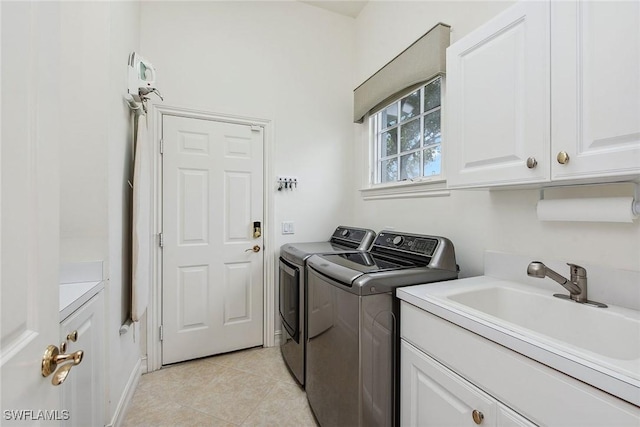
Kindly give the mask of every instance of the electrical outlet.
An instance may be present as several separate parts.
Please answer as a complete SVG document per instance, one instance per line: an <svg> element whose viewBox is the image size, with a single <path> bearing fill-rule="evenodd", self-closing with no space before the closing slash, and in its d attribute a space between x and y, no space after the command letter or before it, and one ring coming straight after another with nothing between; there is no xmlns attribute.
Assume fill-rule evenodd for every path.
<svg viewBox="0 0 640 427"><path fill-rule="evenodd" d="M283 235L288 234L295 234L294 227L294 222L292 221L283 221L282 224L282 233Z"/></svg>

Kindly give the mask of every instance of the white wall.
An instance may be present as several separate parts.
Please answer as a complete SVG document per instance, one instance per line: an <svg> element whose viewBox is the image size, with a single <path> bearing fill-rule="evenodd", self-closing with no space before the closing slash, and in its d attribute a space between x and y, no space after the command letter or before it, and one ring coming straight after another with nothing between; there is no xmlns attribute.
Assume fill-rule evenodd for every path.
<svg viewBox="0 0 640 427"><path fill-rule="evenodd" d="M106 295L105 343L106 353L106 423L112 422L126 386L140 359L139 342L139 329L137 325L124 335L119 335L120 326L129 316L130 294L130 188L127 182L132 177L132 129L129 110L122 98L127 88L127 64L129 53L139 48L140 3L136 2L64 2L61 6L61 72L60 91L62 103L61 114L61 209L60 216L61 242L61 262L105 260Z"/></svg>
<svg viewBox="0 0 640 427"><path fill-rule="evenodd" d="M358 181L352 194L355 201L354 222L378 230L391 226L398 230L447 236L453 241L463 277L483 274L483 252L488 249L528 255L534 258L589 262L621 269L640 270L640 221L630 224L538 222L535 215L535 206L540 194L537 190L485 191L453 191L450 197L393 200L363 201L357 190L366 167L367 139L365 125L354 125L356 135L354 145L354 170ZM452 43L511 4L507 2L413 2L385 1L369 3L356 20L356 85L364 80L438 22L443 22L452 26ZM632 189L607 186L593 189L559 190L571 196L578 192L583 196L616 195L631 195ZM446 148L446 133L443 137L443 152Z"/></svg>
<svg viewBox="0 0 640 427"><path fill-rule="evenodd" d="M107 256L107 164L106 160L108 148L106 135L107 97L109 88L106 84L109 70L107 66L109 57L108 46L108 4L84 2L66 2L61 4L61 67L60 80L61 110L60 169L61 173L60 214L61 262L71 262L105 260Z"/></svg>
<svg viewBox="0 0 640 427"><path fill-rule="evenodd" d="M351 178L353 128L351 121L354 42L354 20L297 2L258 2L216 1L212 2L142 2L142 21L141 53L157 66L159 87L165 99L164 105L186 107L213 112L272 120L274 131L272 158L273 176L266 176L274 195L272 232L275 237L275 245L266 248L276 259L280 246L286 242L327 240L337 225L348 223L352 216ZM276 191L277 175L297 176L299 184L295 191ZM294 221L296 234L284 236L280 234L282 221ZM275 314L276 330L281 328L276 306Z"/></svg>
<svg viewBox="0 0 640 427"><path fill-rule="evenodd" d="M352 218L350 185L352 149L351 96L353 76L353 19L345 17L297 2L253 2L218 1L214 2L143 2L141 53L158 67L158 83L167 105L273 120L275 131L273 170L276 175L298 176L299 183L297 191L275 192L275 177L266 177L273 181L276 247L266 249L276 252L281 244L290 241L326 240L339 223L347 222ZM289 236L280 235L280 221L295 221L296 234Z"/></svg>
<svg viewBox="0 0 640 427"><path fill-rule="evenodd" d="M109 284L107 329L108 349L109 400L108 413L111 420L116 414L117 407L123 397L127 383L132 375L138 375L137 364L140 358L140 348L141 337L140 324L136 323L124 336L119 334L120 326L130 315L130 285L131 223L130 214L132 193L128 181L133 181L133 125L129 108L123 100L127 85L127 65L129 54L133 51L138 51L140 42L140 3L136 1L109 2L109 27L108 38L109 42L108 83L109 91L105 99L108 106L108 117L104 125L108 149L107 159L108 207Z"/></svg>

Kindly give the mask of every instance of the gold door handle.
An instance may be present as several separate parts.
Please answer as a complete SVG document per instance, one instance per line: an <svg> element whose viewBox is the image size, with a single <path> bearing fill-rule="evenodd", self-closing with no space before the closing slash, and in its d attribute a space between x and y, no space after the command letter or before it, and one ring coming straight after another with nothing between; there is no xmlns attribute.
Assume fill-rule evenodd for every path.
<svg viewBox="0 0 640 427"><path fill-rule="evenodd" d="M44 354L42 359L41 372L43 377L46 377L55 371L58 365L64 364L66 365L60 367L52 379L52 384L56 386L62 384L68 375L69 372L72 367L80 364L83 360L84 352L81 350L68 354L60 353L59 348L53 345L49 345Z"/></svg>
<svg viewBox="0 0 640 427"><path fill-rule="evenodd" d="M253 251L255 253L259 252L261 249L262 248L258 245L255 245L251 248L244 251L246 252Z"/></svg>

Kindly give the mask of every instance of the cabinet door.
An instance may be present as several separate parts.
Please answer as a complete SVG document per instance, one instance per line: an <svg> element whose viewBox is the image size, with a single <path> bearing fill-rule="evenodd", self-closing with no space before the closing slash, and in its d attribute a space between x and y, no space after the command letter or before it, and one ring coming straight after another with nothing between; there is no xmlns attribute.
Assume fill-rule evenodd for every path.
<svg viewBox="0 0 640 427"><path fill-rule="evenodd" d="M497 402L492 398L471 384L403 340L401 344L401 426L450 426L454 427L475 426L474 411L481 413L482 417L481 424L487 426L495 426Z"/></svg>
<svg viewBox="0 0 640 427"><path fill-rule="evenodd" d="M640 1L573 1L552 2L552 120L552 180L632 175L640 173ZM569 154L569 163L559 164L555 157L561 150Z"/></svg>
<svg viewBox="0 0 640 427"><path fill-rule="evenodd" d="M498 402L497 413L497 425L501 427L535 427L536 425L514 411L507 407L499 403Z"/></svg>
<svg viewBox="0 0 640 427"><path fill-rule="evenodd" d="M549 180L550 102L549 2L526 1L515 4L493 19L457 42L447 49L447 124L446 132L447 180L451 188L543 182ZM537 165L526 166L529 158L536 161Z"/></svg>
<svg viewBox="0 0 640 427"><path fill-rule="evenodd" d="M103 329L104 315L104 301L103 292L101 291L61 323L61 342L65 341L68 334L74 331L78 333L76 342L67 341L67 354L83 349L84 353L82 362L72 368L64 382L60 385L62 398L61 408L69 412L69 419L62 421L62 426L101 426L105 424L104 398L105 392L104 382L103 349L104 333Z"/></svg>

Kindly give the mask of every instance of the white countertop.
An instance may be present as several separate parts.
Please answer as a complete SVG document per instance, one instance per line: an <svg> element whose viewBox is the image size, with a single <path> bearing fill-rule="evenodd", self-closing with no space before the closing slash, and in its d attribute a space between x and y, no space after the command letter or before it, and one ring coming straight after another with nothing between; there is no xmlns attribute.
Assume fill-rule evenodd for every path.
<svg viewBox="0 0 640 427"><path fill-rule="evenodd" d="M504 322L475 310L466 308L441 296L450 289L472 288L503 280L485 276L401 288L397 292L398 298L457 325L546 365L634 404L640 407L640 369L637 361L631 361L623 370L615 369L606 361L580 351L572 351L571 346L556 342Z"/></svg>
<svg viewBox="0 0 640 427"><path fill-rule="evenodd" d="M104 281L91 281L89 282L84 282L60 284L60 292L59 296L60 310L60 322L65 319L104 288Z"/></svg>
<svg viewBox="0 0 640 427"><path fill-rule="evenodd" d="M93 297L104 288L103 273L103 261L89 261L87 262L65 263L60 266L59 310L61 322Z"/></svg>

